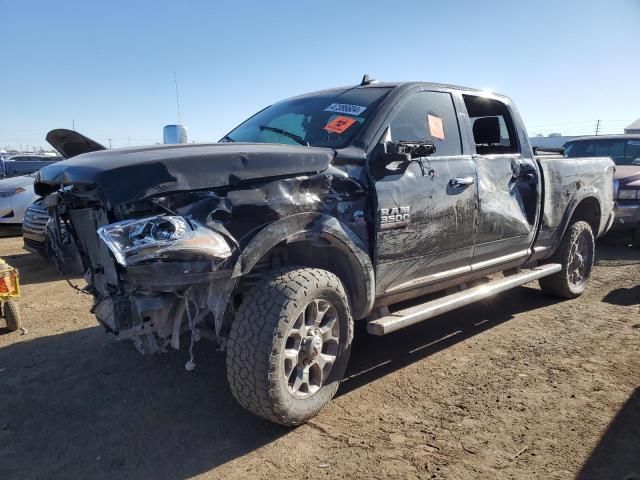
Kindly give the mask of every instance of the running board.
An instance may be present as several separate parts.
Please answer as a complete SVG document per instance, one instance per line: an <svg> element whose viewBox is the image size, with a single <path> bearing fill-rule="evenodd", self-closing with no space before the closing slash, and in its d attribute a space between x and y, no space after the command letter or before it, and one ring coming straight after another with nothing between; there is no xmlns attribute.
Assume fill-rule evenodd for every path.
<svg viewBox="0 0 640 480"><path fill-rule="evenodd" d="M431 301L401 310L369 322L366 327L369 334L380 336L385 335L434 317L438 315L467 305L552 274L559 272L563 266L554 263L540 266L503 278Z"/></svg>

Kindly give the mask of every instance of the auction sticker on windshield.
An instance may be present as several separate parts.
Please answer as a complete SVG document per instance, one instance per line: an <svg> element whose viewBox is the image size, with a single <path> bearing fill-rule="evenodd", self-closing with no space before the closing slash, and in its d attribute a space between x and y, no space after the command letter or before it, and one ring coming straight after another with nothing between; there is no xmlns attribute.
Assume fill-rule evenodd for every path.
<svg viewBox="0 0 640 480"><path fill-rule="evenodd" d="M346 114L358 116L359 115L366 110L367 107L356 105L348 104L334 103L323 110L325 111Z"/></svg>
<svg viewBox="0 0 640 480"><path fill-rule="evenodd" d="M324 130L334 133L341 134L355 123L356 123L356 120L352 118L343 116L338 116L331 121L324 127Z"/></svg>

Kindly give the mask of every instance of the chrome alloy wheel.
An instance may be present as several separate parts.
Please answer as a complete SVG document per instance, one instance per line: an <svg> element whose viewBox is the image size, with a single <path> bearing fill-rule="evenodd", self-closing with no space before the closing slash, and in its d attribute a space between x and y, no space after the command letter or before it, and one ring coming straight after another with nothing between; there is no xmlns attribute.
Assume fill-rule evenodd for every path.
<svg viewBox="0 0 640 480"><path fill-rule="evenodd" d="M314 299L307 305L293 323L285 343L283 373L286 377L289 393L296 398L307 398L313 395L321 388L333 369L339 349L340 321L336 309L329 301L322 299Z"/></svg>
<svg viewBox="0 0 640 480"><path fill-rule="evenodd" d="M587 238L583 235L582 235L571 249L569 263L567 271L570 283L574 286L579 286L585 281L589 273L589 267L591 263L589 244Z"/></svg>

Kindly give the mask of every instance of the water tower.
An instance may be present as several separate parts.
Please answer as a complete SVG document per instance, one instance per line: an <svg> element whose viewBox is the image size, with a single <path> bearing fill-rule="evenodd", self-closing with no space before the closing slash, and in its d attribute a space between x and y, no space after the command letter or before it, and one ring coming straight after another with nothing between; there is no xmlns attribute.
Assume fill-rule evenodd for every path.
<svg viewBox="0 0 640 480"><path fill-rule="evenodd" d="M188 140L187 139L187 129L184 125L175 124L171 125L166 125L163 129L163 144L186 144Z"/></svg>

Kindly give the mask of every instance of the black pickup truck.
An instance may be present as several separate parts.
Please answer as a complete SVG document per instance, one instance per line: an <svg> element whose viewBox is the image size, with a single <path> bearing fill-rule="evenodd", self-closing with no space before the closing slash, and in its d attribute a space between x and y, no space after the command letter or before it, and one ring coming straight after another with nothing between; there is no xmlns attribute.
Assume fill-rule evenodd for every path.
<svg viewBox="0 0 640 480"><path fill-rule="evenodd" d="M51 138L58 151L74 158L43 168L34 185L55 221L49 222L55 250L62 251L68 231L82 254L88 292L94 296L93 313L109 332L133 340L140 352L151 353L186 342L192 356L185 368L194 368L193 344L203 336L214 337L226 348L228 380L235 398L251 412L284 425L300 424L318 413L335 394L349 358L354 320L366 321L369 334L384 335L515 286L539 279L542 291L563 298L577 298L585 288L594 260L594 239L604 234L612 224L614 166L610 158L564 159L560 156L534 158L523 123L509 98L465 88L431 83L374 83L365 78L361 84L298 96L265 108L228 133L219 143L155 146L92 152L91 141L74 132L58 130Z"/></svg>

